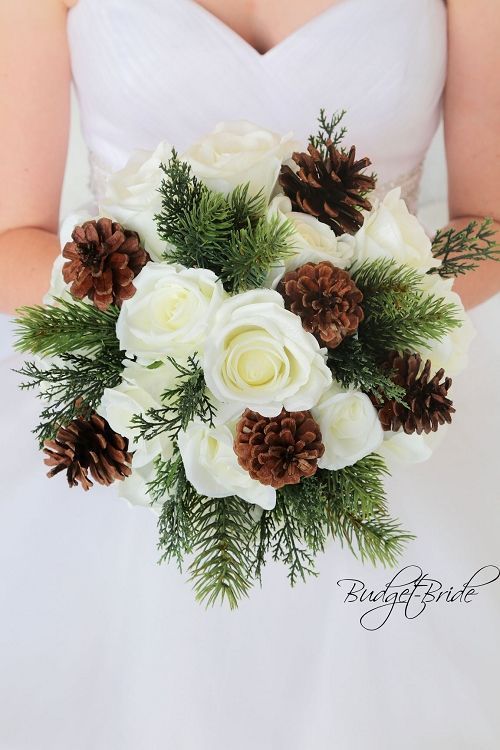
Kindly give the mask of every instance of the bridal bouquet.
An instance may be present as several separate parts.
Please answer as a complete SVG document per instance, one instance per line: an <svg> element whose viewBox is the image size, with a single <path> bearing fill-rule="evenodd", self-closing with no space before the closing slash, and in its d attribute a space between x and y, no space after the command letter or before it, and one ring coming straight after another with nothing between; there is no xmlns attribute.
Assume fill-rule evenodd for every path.
<svg viewBox="0 0 500 750"><path fill-rule="evenodd" d="M226 598L233 607L261 574L267 557L285 562L291 583L314 572L314 560L331 536L373 562L393 565L409 535L388 514L383 479L393 462L421 462L431 455L434 433L452 421L451 378L463 367L472 331L459 298L452 288L453 277L496 253L489 222L438 233L432 243L395 189L372 203L375 175L365 172L371 161L343 147L342 113L329 119L321 112L318 132L302 152L289 136L281 136L245 122L224 123L181 155L164 142L153 153L136 153L123 170L111 176L97 216L78 223L55 265L46 305L21 309L18 321L18 347L36 356L22 368L25 389L38 386L45 405L36 430L51 477L64 471L70 486L119 483L121 495L132 503L149 506L159 514L159 546L163 559L188 562L197 597L207 603Z"/></svg>

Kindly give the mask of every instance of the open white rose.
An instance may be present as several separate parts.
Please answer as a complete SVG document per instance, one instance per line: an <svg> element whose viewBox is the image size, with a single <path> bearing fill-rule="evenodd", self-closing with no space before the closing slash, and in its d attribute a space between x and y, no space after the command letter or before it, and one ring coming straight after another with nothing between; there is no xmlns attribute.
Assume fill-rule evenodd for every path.
<svg viewBox="0 0 500 750"><path fill-rule="evenodd" d="M105 389L98 411L109 423L114 430L129 439L129 450L134 452L133 461L133 469L144 466L161 454L163 458L169 458L172 454L173 444L166 432L151 440L145 440L139 436L137 429L132 427L131 421L133 416L137 414L144 415L149 408L158 408L162 405L161 396L164 391L175 383L177 372L171 363L167 362L159 367L151 369L138 363L129 362L124 370L121 383L117 387Z"/></svg>
<svg viewBox="0 0 500 750"><path fill-rule="evenodd" d="M228 194L238 186L249 183L249 195L255 195L262 190L264 197L268 200L276 183L282 162L291 156L295 146L290 135L282 136L246 121L220 122L213 131L192 146L183 154L183 158L191 165L194 174L212 190Z"/></svg>
<svg viewBox="0 0 500 750"><path fill-rule="evenodd" d="M409 212L405 202L400 196L401 192L400 188L396 188L389 192L381 203L375 205L371 212L365 213L364 223L355 236L356 245L354 258L356 267L366 261L371 261L382 258L392 259L399 265L404 264L422 273L426 273L430 268L439 266L439 261L433 257L431 249L431 241L416 217Z"/></svg>
<svg viewBox="0 0 500 750"><path fill-rule="evenodd" d="M285 272L296 269L303 264L309 262L318 263L322 261L328 261L337 267L345 269L352 263L355 247L355 238L347 234L337 237L329 227L312 216L301 212L292 211L292 205L290 199L286 196L281 194L274 197L268 208L268 219L277 217L282 221L288 220L292 223L294 231L290 238L291 254L284 259L283 263L272 268L265 285L274 288Z"/></svg>
<svg viewBox="0 0 500 750"><path fill-rule="evenodd" d="M424 360L430 358L434 371L444 367L446 375L454 377L466 368L468 361L468 354L471 343L476 333L471 321L465 310L459 295L452 291L453 279L443 279L437 274L423 276L421 287L427 292L454 304L457 309L457 316L461 321L461 325L452 329L438 341L429 341L427 346L419 350Z"/></svg>
<svg viewBox="0 0 500 750"><path fill-rule="evenodd" d="M167 164L171 156L172 148L167 142L161 142L154 151L138 151L133 154L124 168L112 174L107 181L105 195L100 205L100 213L113 219L128 228L137 231L144 246L154 260L161 260L163 254L168 247L167 243L159 238L154 217L161 209L161 196L158 191L164 176L159 163Z"/></svg>
<svg viewBox="0 0 500 750"><path fill-rule="evenodd" d="M383 431L379 421L377 412L367 395L359 391L342 389L337 383L333 383L323 396L317 406L312 409L312 414L320 427L325 448L324 454L318 461L318 466L325 469L338 470L346 466L352 465L367 455L377 450L383 441Z"/></svg>
<svg viewBox="0 0 500 750"><path fill-rule="evenodd" d="M142 270L134 281L136 292L133 297L123 302L118 319L116 329L121 348L147 361L153 361L171 356L181 358L202 350L214 314L225 295L222 284L212 272L206 269L186 268L182 266L150 262Z"/></svg>
<svg viewBox="0 0 500 750"><path fill-rule="evenodd" d="M282 407L290 411L309 409L315 405L332 380L331 373L325 362L325 350L321 350L315 338L303 329L300 318L284 308L283 297L273 290L257 289L233 296L222 303L218 310L205 346L204 369L207 386L219 400L225 403L235 402L250 407L265 416L274 416L280 413Z"/></svg>
<svg viewBox="0 0 500 750"><path fill-rule="evenodd" d="M155 473L155 468L153 462L141 467L136 467L133 456L132 465L132 474L122 481L116 483L118 496L132 506L137 506L146 507L158 515L161 511L164 499L153 503L151 496L148 492L148 483L154 479Z"/></svg>
<svg viewBox="0 0 500 750"><path fill-rule="evenodd" d="M236 495L250 503L256 504L265 509L271 509L275 506L276 492L274 488L264 485L250 477L249 473L240 466L233 448L234 435L228 425L211 426L201 423L191 422L185 431L179 433L178 444L187 478L198 492L209 497L223 498L232 495Z"/></svg>

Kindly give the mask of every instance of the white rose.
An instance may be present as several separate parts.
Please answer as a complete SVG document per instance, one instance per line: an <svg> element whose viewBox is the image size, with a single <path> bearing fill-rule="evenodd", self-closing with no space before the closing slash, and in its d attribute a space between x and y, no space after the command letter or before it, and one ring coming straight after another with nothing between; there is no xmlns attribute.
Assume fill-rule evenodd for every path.
<svg viewBox="0 0 500 750"><path fill-rule="evenodd" d="M312 409L312 414L320 427L325 448L324 454L318 461L318 467L330 470L338 470L346 466L353 465L362 458L377 450L383 441L383 431L379 421L377 412L367 395L359 391L351 390L343 390L337 383L333 383L329 390L325 393L316 407Z"/></svg>
<svg viewBox="0 0 500 750"><path fill-rule="evenodd" d="M212 272L206 269L186 268L182 266L150 262L142 270L134 281L136 292L132 298L123 302L118 319L116 329L121 348L146 360L152 361L170 356L181 358L203 349L204 341L210 329L212 316L225 296L222 284Z"/></svg>
<svg viewBox="0 0 500 750"><path fill-rule="evenodd" d="M151 369L138 363L129 362L124 370L121 383L117 387L105 389L98 411L109 423L114 430L129 439L129 450L134 452L133 463L133 468L142 467L149 463L157 456L161 454L163 458L169 458L172 454L173 447L171 439L167 433L163 433L154 439L146 440L140 437L137 428L132 427L132 417L137 414L143 415L151 408L158 408L162 406L161 394L175 383L177 372L171 363L167 362L159 367Z"/></svg>
<svg viewBox="0 0 500 750"><path fill-rule="evenodd" d="M249 473L240 466L233 448L234 436L228 425L210 426L192 421L185 431L179 432L178 443L187 478L198 492L209 497L222 498L232 495L236 495L249 503L256 504L265 509L271 509L275 506L276 492L274 488L264 485L250 477Z"/></svg>
<svg viewBox="0 0 500 750"><path fill-rule="evenodd" d="M154 479L155 473L154 463L150 463L139 468L135 466L134 456L132 462L132 475L117 483L117 492L118 496L132 506L140 506L148 508L158 515L160 514L165 498L159 501L152 503L152 498L148 491L148 483Z"/></svg>
<svg viewBox="0 0 500 750"><path fill-rule="evenodd" d="M268 211L268 219L277 217L282 221L289 220L293 226L294 231L290 238L291 254L284 259L283 263L271 269L270 273L266 281L266 285L274 288L285 272L296 269L303 264L309 262L318 263L322 261L328 261L337 267L345 269L352 263L355 247L355 238L347 234L337 237L329 227L312 216L304 213L293 211L290 199L286 196L279 194L271 201Z"/></svg>
<svg viewBox="0 0 500 750"><path fill-rule="evenodd" d="M167 164L171 156L172 148L168 143L162 141L154 151L138 151L133 154L124 168L111 175L107 181L105 195L99 207L101 215L108 216L128 228L138 232L141 240L153 260L160 260L169 244L159 238L154 217L161 209L161 196L158 191L164 176L159 163Z"/></svg>
<svg viewBox="0 0 500 750"><path fill-rule="evenodd" d="M384 432L384 440L377 452L383 457L389 469L400 465L415 464L426 461L431 457L432 453L431 447L426 440L424 434L418 435L417 433L407 434L403 430L396 432L388 431Z"/></svg>
<svg viewBox="0 0 500 750"><path fill-rule="evenodd" d="M188 149L183 157L191 166L193 173L212 190L228 194L238 186L249 183L249 193L254 196L262 190L264 197L268 200L275 186L282 162L291 156L295 146L290 135L282 136L268 130L260 128L246 121L220 122L213 131Z"/></svg>
<svg viewBox="0 0 500 750"><path fill-rule="evenodd" d="M401 192L400 188L396 188L389 192L381 203L375 205L372 211L365 214L364 223L355 236L356 245L355 254L355 265L359 266L362 262L385 258L392 259L399 265L406 265L422 273L426 273L430 268L439 266L440 262L433 257L431 249L432 245L431 241L416 217L410 214L404 201L400 196Z"/></svg>
<svg viewBox="0 0 500 750"><path fill-rule="evenodd" d="M225 403L234 402L250 407L265 416L274 416L280 413L282 407L290 411L309 409L315 405L332 380L331 373L325 362L326 350L321 350L315 338L303 329L300 318L284 308L283 298L276 291L263 289L249 291L229 298L219 307L205 346L204 369L207 386L219 400Z"/></svg>
<svg viewBox="0 0 500 750"><path fill-rule="evenodd" d="M470 319L465 310L459 295L452 291L453 279L443 279L437 274L423 276L421 286L426 292L442 298L447 302L453 303L457 309L457 317L461 320L461 325L452 329L440 340L429 341L427 346L419 350L424 360L430 358L434 371L444 367L446 375L454 377L466 368L468 361L468 354L471 343L475 336L476 332Z"/></svg>

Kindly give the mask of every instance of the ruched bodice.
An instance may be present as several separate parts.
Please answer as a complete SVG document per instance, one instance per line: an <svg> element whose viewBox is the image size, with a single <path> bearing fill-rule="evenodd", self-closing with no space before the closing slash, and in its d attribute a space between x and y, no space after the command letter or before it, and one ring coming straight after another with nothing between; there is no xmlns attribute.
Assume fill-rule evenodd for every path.
<svg viewBox="0 0 500 750"><path fill-rule="evenodd" d="M152 149L164 138L181 150L221 120L246 119L281 132L293 130L299 140L304 140L314 127L320 106L330 111L346 109L349 140L372 158L381 185L403 181L408 195L414 194L420 165L437 126L446 67L446 13L443 0L340 0L262 55L220 20L192 0L80 0L70 13L68 29L74 79L80 104L84 136L89 147L95 177L122 166L131 152L138 148Z"/></svg>

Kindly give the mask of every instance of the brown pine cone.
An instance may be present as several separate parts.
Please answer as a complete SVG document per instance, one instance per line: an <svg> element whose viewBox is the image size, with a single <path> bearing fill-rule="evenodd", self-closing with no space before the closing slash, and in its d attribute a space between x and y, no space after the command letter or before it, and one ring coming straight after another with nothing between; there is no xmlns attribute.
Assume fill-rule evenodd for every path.
<svg viewBox="0 0 500 750"><path fill-rule="evenodd" d="M72 234L72 242L66 243L62 255L69 260L63 267L62 271L65 282L71 284L70 291L73 296L80 299L89 297L97 308L105 311L112 303L120 307L123 300L128 299L134 295L135 289L132 281L151 258L140 243L139 236L136 232L124 228L118 223L108 218L89 221L75 227Z"/></svg>
<svg viewBox="0 0 500 750"><path fill-rule="evenodd" d="M314 146L309 145L306 153L295 152L291 157L300 169L296 173L287 165L282 166L279 178L279 182L285 193L290 198L294 210L310 214L329 226L338 236L344 233L355 234L363 224L364 219L361 209L370 210L371 204L364 195L375 188L375 177L361 173L372 162L367 158L356 161L354 145L347 154L337 149L330 140L328 147L328 153L326 160Z"/></svg>
<svg viewBox="0 0 500 750"><path fill-rule="evenodd" d="M88 420L79 416L66 426L60 427L55 438L45 442L44 452L46 453L45 464L53 467L46 476L51 477L66 469L68 483L70 487L80 484L85 491L94 485L89 477L89 473L98 484L109 485L114 481L123 479L133 473L130 467L132 456L128 451L128 439L115 432L104 418L93 411Z"/></svg>
<svg viewBox="0 0 500 750"><path fill-rule="evenodd" d="M406 434L418 433L416 434L435 432L439 426L452 421L452 414L456 411L447 395L453 381L448 376L443 379L444 369L439 369L434 376L430 377L431 361L427 360L422 370L422 358L417 354L406 353L402 355L392 352L386 364L386 369L393 370L392 381L406 390L405 404L392 400L382 400L375 394L371 394L372 401L378 410L380 421L384 430L398 431L401 427Z"/></svg>
<svg viewBox="0 0 500 750"><path fill-rule="evenodd" d="M304 477L312 476L316 472L318 459L323 455L324 451L320 429L309 411L288 412L283 409L277 417L266 418L247 408L237 425L234 449L240 465L249 472L250 476L265 485L270 485L277 489L289 484L296 484Z"/></svg>
<svg viewBox="0 0 500 750"><path fill-rule="evenodd" d="M277 291L283 296L286 308L301 318L304 329L314 335L321 345L332 349L337 347L345 337L355 333L363 319L364 314L360 304L363 298L362 293L357 287L347 271L338 268L328 261L317 263L307 263L285 274L278 286Z"/></svg>

